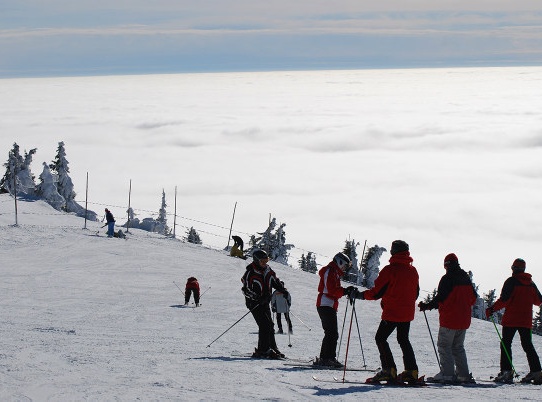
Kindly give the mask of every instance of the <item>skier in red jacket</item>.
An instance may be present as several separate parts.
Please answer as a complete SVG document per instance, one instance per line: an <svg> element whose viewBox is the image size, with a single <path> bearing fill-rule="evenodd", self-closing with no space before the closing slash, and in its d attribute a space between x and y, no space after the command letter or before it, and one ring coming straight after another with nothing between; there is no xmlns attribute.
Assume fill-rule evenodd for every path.
<svg viewBox="0 0 542 402"><path fill-rule="evenodd" d="M405 369L399 376L401 381L410 382L418 380L418 368L412 346L409 339L410 322L414 319L417 298L419 294L419 278L417 270L412 264L413 260L410 256L408 243L401 240L394 240L390 252L391 253L390 264L383 268L375 281L373 288L362 292L355 289L348 295L350 299L374 300L381 299L382 315L380 324L375 337L380 356L382 370L373 377L372 381L394 381L398 378L396 365L387 339L396 328L397 330L397 340L402 350Z"/></svg>
<svg viewBox="0 0 542 402"><path fill-rule="evenodd" d="M531 274L525 273L526 265L524 259L517 258L513 263L511 268L514 274L505 281L499 298L493 305L486 309L486 314L488 318L496 311L506 308L502 319L502 336L500 364L500 372L495 378L495 382L513 383L512 352L511 346L515 333L519 332L522 347L527 356L530 371L521 381L542 384L542 376L540 360L531 340L532 320L532 305L540 306L542 302L542 295L533 281Z"/></svg>
<svg viewBox="0 0 542 402"><path fill-rule="evenodd" d="M436 296L429 303L419 302L420 311L424 311L438 308L440 325L437 344L440 358L441 371L431 378L427 381L448 383L459 382L474 382L468 367L467 357L464 347L466 331L470 326L472 307L478 298L469 275L460 266L456 255L452 253L446 256L444 260L444 266L446 273L440 280Z"/></svg>
<svg viewBox="0 0 542 402"><path fill-rule="evenodd" d="M349 257L343 253L337 253L328 265L320 269L319 273L320 279L316 304L318 313L322 323L322 327L324 331L324 337L322 341L320 355L315 360L314 365L336 367L343 367L342 363L338 362L336 358L336 352L338 337L339 339L337 320L338 299L345 295L349 294L355 287L342 288L340 279L351 266L351 262Z"/></svg>
<svg viewBox="0 0 542 402"><path fill-rule="evenodd" d="M190 277L187 281L185 288L185 305L188 305L188 303L190 299L191 294L193 293L194 297L194 301L197 308L199 305L200 293L200 289L199 284L196 278L194 277Z"/></svg>

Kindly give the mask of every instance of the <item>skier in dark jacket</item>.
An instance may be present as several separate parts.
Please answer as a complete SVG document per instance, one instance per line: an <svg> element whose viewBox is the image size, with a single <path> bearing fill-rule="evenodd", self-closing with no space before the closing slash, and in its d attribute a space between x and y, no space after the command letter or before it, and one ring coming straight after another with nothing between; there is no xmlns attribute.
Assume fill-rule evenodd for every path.
<svg viewBox="0 0 542 402"><path fill-rule="evenodd" d="M428 378L428 381L449 383L456 382L474 382L469 370L464 344L466 330L470 327L472 307L477 299L477 295L469 276L460 266L456 255L452 253L446 256L444 260L444 266L446 273L440 280L436 296L429 303L419 302L420 311L424 311L438 308L440 325L437 343L441 369L439 373L432 377Z"/></svg>
<svg viewBox="0 0 542 402"><path fill-rule="evenodd" d="M114 236L114 232L115 220L112 213L108 210L110 209L105 208L105 216L108 228L107 235L108 237L112 237Z"/></svg>
<svg viewBox="0 0 542 402"><path fill-rule="evenodd" d="M199 307L200 291L199 283L195 277L190 277L187 281L185 287L185 305L188 305L192 292L194 296L194 300L196 307Z"/></svg>
<svg viewBox="0 0 542 402"><path fill-rule="evenodd" d="M375 281L373 288L362 292L355 289L349 294L349 298L355 298L369 300L381 299L382 315L380 324L375 337L380 356L382 370L373 377L373 381L395 381L398 376L395 362L387 339L396 328L397 330L397 340L402 350L405 369L399 376L400 380L407 382L417 381L418 377L418 368L413 348L409 339L410 322L414 319L417 298L419 294L419 278L417 270L412 264L413 260L410 256L408 243L401 240L394 240L390 252L391 253L390 264L383 268Z"/></svg>
<svg viewBox="0 0 542 402"><path fill-rule="evenodd" d="M522 347L527 356L530 371L521 381L542 384L542 376L540 360L532 342L532 305L540 306L542 302L542 295L533 281L531 274L525 273L526 265L524 259L518 258L513 263L511 268L514 274L505 281L499 298L493 305L486 309L486 314L488 318L496 311L506 308L502 319L502 341L500 345L501 352L500 363L500 373L495 377L495 381L508 383L513 382L512 351L511 346L515 333L519 332Z"/></svg>
<svg viewBox="0 0 542 402"><path fill-rule="evenodd" d="M256 250L253 254L253 262L246 267L246 271L241 280L243 285L242 290L247 308L250 309L259 329L258 336L258 345L252 357L261 358L279 359L285 356L278 349L274 334L275 333L270 306L270 302L273 288L282 292L285 297L288 297L288 292L275 273L267 264L269 260L267 253L263 250Z"/></svg>

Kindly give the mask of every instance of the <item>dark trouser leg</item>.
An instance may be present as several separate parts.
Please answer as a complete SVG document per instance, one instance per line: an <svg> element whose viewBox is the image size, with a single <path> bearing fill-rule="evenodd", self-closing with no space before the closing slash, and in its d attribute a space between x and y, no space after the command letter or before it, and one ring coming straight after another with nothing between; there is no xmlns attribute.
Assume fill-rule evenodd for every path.
<svg viewBox="0 0 542 402"><path fill-rule="evenodd" d="M401 348L403 354L403 358L404 366L405 370L418 370L414 352L412 346L410 342L409 337L410 322L401 322L397 324L397 340Z"/></svg>
<svg viewBox="0 0 542 402"><path fill-rule="evenodd" d="M332 359L336 358L336 351L338 338L337 313L333 307L322 306L316 307L322 323L322 327L324 331L324 336L321 347L320 355L320 359Z"/></svg>
<svg viewBox="0 0 542 402"><path fill-rule="evenodd" d="M277 346L275 341L274 332L274 325L271 316L271 312L268 304L266 305L261 305L252 310L252 314L257 324L259 329L258 344L258 350L263 353L264 353L270 348L277 350Z"/></svg>
<svg viewBox="0 0 542 402"><path fill-rule="evenodd" d="M287 313L284 313L285 318L288 325L289 330L291 333L292 329L292 323L290 317L289 312L285 312Z"/></svg>
<svg viewBox="0 0 542 402"><path fill-rule="evenodd" d="M397 325L397 323L382 320L376 333L375 338L376 343L379 351L382 369L388 371L392 368L396 368L393 356L391 350L387 341L387 339L395 329Z"/></svg>
<svg viewBox="0 0 542 402"><path fill-rule="evenodd" d="M194 299L196 304L199 304L200 296L199 290L198 289L195 289L193 290L194 294Z"/></svg>
<svg viewBox="0 0 542 402"><path fill-rule="evenodd" d="M185 289L185 304L188 304L191 295L192 289Z"/></svg>
<svg viewBox="0 0 542 402"><path fill-rule="evenodd" d="M530 369L530 372L534 372L541 371L541 366L540 362L539 357L533 345L532 340L532 332L530 328L517 328L520 336L521 342L522 347L526 354Z"/></svg>
<svg viewBox="0 0 542 402"><path fill-rule="evenodd" d="M281 313L276 313L277 320L277 324L279 331L283 331L282 330Z"/></svg>
<svg viewBox="0 0 542 402"><path fill-rule="evenodd" d="M514 336L518 328L512 327L502 327L502 341L500 345L501 354L500 359L500 365L501 371L508 371L512 370L512 366L511 362L512 358L512 351L511 347Z"/></svg>

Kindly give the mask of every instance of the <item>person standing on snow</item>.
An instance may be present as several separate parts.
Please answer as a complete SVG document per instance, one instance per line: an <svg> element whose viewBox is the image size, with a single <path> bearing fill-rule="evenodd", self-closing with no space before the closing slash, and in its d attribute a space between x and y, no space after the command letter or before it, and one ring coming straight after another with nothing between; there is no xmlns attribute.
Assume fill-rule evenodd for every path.
<svg viewBox="0 0 542 402"><path fill-rule="evenodd" d="M273 288L282 292L285 297L289 296L288 292L281 281L277 277L275 273L268 265L269 258L267 253L263 250L257 250L253 252L253 262L246 267L246 271L241 280L243 285L242 290L245 297L245 304L252 314L258 326L258 346L252 356L256 358L264 358L277 359L285 357L279 350L277 346L274 334L274 325L269 304L270 302Z"/></svg>
<svg viewBox="0 0 542 402"><path fill-rule="evenodd" d="M336 254L331 262L326 266L320 269L319 274L320 279L318 289L318 295L316 303L318 313L321 320L324 336L321 346L320 355L314 360L314 365L336 367L344 367L336 358L337 341L339 337L337 319L338 299L355 289L353 286L343 288L340 281L345 272L351 267L351 262L349 257L345 254L341 252Z"/></svg>
<svg viewBox="0 0 542 402"><path fill-rule="evenodd" d="M495 378L495 382L512 383L514 375L512 364L512 343L515 333L519 332L522 347L526 354L530 371L521 381L542 384L542 376L540 360L532 342L532 305L540 306L542 302L542 295L533 281L531 274L525 273L526 263L522 258L516 258L513 263L511 268L514 274L505 281L499 298L493 305L486 309L486 314L488 318L496 311L506 308L502 319L502 341L500 345L501 354L500 359L500 372Z"/></svg>
<svg viewBox="0 0 542 402"><path fill-rule="evenodd" d="M417 270L412 264L413 260L410 256L408 243L401 240L394 240L390 249L391 256L390 263L381 270L372 289L361 292L354 288L349 295L350 299L374 300L381 299L382 315L380 324L375 337L380 356L382 370L373 377L373 381L395 381L398 377L401 381L410 382L418 380L418 368L415 356L409 337L410 323L414 318L416 303L419 293L419 278ZM397 339L402 351L405 370L398 376L395 362L387 339L395 329L397 332Z"/></svg>
<svg viewBox="0 0 542 402"><path fill-rule="evenodd" d="M185 287L185 305L188 305L191 295L193 292L194 300L196 307L199 307L200 293L200 289L199 284L196 278L194 277L190 277L187 281Z"/></svg>
<svg viewBox="0 0 542 402"><path fill-rule="evenodd" d="M114 232L115 220L112 213L108 210L110 209L105 208L105 214L106 222L108 227L107 234L108 237L112 237L114 236Z"/></svg>
<svg viewBox="0 0 542 402"><path fill-rule="evenodd" d="M282 322L281 318L281 314L284 314L288 327L288 331L291 335L293 333L292 324L289 313L291 305L291 295L288 293L287 297L279 290L275 290L272 295L271 300L272 311L276 313L278 330L277 333L279 334L283 334ZM280 283L284 286L283 282Z"/></svg>
<svg viewBox="0 0 542 402"><path fill-rule="evenodd" d="M457 382L474 382L468 367L467 357L464 347L466 330L470 327L472 308L478 297L468 274L460 266L456 255L452 253L446 256L444 260L444 266L446 273L440 280L436 296L429 303L419 302L418 307L423 311L438 308L440 325L437 343L441 369L439 373L431 377L427 381L448 383Z"/></svg>

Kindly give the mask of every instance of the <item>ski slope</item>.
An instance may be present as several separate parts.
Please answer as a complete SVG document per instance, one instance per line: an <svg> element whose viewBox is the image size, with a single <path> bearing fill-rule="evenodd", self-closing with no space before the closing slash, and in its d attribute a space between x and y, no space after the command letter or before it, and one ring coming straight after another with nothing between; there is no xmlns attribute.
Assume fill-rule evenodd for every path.
<svg viewBox="0 0 542 402"><path fill-rule="evenodd" d="M257 326L249 314L209 347L210 343L247 313L239 282L248 262L230 257L223 251L190 244L139 230L130 230L127 240L106 237L98 222L87 222L87 230L82 219L56 211L43 202L18 202L18 225L14 226L13 199L3 193L0 197L0 295L0 401L146 400L357 400L361 398L376 400L539 400L542 386L524 385L500 385L493 388L437 387L413 388L370 387L361 385L315 382L313 374L323 378L342 377L342 372L300 370L281 361L256 360L240 356L253 350L257 341ZM318 354L323 334L315 307L318 276L287 267L270 263L292 294L294 335L277 335L278 346L288 357L308 360ZM348 365L361 367L364 357L368 367L379 367L379 358L373 338L380 319L379 302L357 301L356 306L361 342L354 318L349 347ZM492 323L474 320L465 343L474 377L488 378L499 371L499 341ZM411 337L421 374L432 375L438 372L436 358L423 314L418 312L412 326ZM174 283L183 288L188 276L196 276L204 293L200 308L183 308L183 296ZM518 337L514 341L515 367L522 375L529 370ZM351 308L348 312L339 360L344 361ZM435 342L438 328L438 312L427 312ZM400 350L395 340L390 338L398 369L403 370ZM346 372L346 380L360 380L370 375L363 372ZM339 315L341 328L347 301L341 300ZM534 336L535 347L542 352L542 338ZM382 266L390 256L384 253Z"/></svg>

